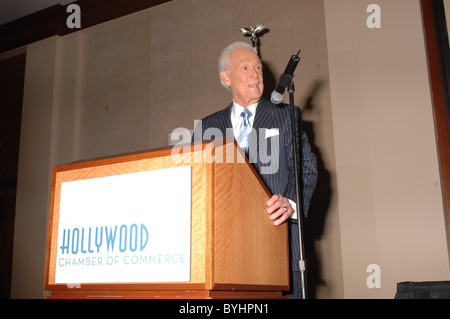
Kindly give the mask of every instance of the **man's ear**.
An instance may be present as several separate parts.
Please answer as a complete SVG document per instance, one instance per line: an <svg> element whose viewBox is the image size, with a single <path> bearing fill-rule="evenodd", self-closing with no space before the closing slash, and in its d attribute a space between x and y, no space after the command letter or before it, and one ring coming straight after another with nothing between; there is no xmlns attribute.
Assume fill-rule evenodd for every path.
<svg viewBox="0 0 450 319"><path fill-rule="evenodd" d="M221 80L222 78L223 83L229 87L230 87L231 83L231 81L229 75L226 71L221 71L220 74Z"/></svg>

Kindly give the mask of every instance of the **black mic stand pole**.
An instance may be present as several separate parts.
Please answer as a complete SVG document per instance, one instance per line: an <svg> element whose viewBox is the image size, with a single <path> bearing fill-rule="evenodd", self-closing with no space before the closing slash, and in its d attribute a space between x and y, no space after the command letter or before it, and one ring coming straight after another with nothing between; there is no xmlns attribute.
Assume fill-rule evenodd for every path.
<svg viewBox="0 0 450 319"><path fill-rule="evenodd" d="M297 216L297 226L298 234L299 254L298 267L300 278L299 282L301 291L301 299L307 299L306 278L306 264L304 256L303 233L303 215L302 194L303 185L301 160L301 153L298 153L297 144L297 139L295 117L294 95L295 87L291 76L286 75L289 79L288 89L290 102L291 123L293 150L296 194ZM298 122L299 127L298 129L300 136L300 148L302 148L302 141L301 137L302 131L302 123L301 110L299 110L299 114L300 118Z"/></svg>

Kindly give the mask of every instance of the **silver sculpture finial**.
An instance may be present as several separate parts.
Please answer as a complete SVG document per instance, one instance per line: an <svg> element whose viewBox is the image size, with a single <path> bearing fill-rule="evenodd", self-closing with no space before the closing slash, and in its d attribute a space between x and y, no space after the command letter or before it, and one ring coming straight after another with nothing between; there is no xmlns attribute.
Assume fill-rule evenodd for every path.
<svg viewBox="0 0 450 319"><path fill-rule="evenodd" d="M259 24L254 27L253 26L245 27L241 28L240 31L242 33L246 36L251 36L252 44L253 47L256 47L257 38L257 34L265 30L266 28L264 24Z"/></svg>

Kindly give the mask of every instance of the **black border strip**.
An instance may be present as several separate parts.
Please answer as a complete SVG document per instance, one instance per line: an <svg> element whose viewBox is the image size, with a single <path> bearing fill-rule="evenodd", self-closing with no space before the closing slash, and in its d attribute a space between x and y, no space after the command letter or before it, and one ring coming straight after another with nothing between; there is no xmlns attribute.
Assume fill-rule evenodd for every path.
<svg viewBox="0 0 450 319"><path fill-rule="evenodd" d="M58 4L0 26L0 53L6 52L26 45L49 37L57 35L61 36L65 35L130 14L172 1L173 0L129 0L125 1L121 0L80 0L64 5ZM71 4L76 4L80 7L81 13L81 28L71 29L67 27L66 21L72 12L67 13L67 7Z"/></svg>

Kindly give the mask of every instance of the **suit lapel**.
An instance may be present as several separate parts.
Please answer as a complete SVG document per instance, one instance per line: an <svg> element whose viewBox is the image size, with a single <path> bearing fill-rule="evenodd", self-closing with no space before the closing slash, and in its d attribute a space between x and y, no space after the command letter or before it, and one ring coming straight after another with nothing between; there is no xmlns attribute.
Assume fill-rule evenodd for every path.
<svg viewBox="0 0 450 319"><path fill-rule="evenodd" d="M274 113L273 107L269 102L263 99L262 98L258 104L258 106L256 112L256 116L254 121L253 126L255 129L264 128L273 128L274 126Z"/></svg>
<svg viewBox="0 0 450 319"><path fill-rule="evenodd" d="M256 111L256 116L253 125L252 135L250 137L249 157L251 162L256 163L258 158L258 151L259 139L264 139L266 134L265 129L269 128L274 128L275 121L274 116L274 111L273 107L271 103L263 99L261 99L258 104Z"/></svg>

